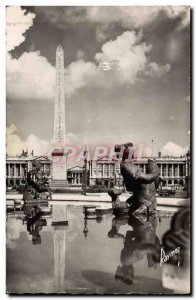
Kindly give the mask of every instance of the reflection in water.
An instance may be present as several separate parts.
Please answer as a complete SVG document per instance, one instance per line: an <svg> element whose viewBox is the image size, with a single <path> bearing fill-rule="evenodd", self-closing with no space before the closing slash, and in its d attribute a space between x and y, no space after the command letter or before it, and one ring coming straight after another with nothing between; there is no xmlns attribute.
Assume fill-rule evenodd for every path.
<svg viewBox="0 0 196 300"><path fill-rule="evenodd" d="M128 218L130 217L126 216L121 216L117 217L114 217L112 221L112 227L110 231L108 233L108 237L111 238L117 239L119 238L124 239L124 235L119 233L120 228L122 225L126 225L128 222Z"/></svg>
<svg viewBox="0 0 196 300"><path fill-rule="evenodd" d="M87 218L84 218L84 226L83 233L86 240L88 233L87 221Z"/></svg>
<svg viewBox="0 0 196 300"><path fill-rule="evenodd" d="M156 217L152 216L146 218L145 216L129 217L114 217L111 215L103 215L93 219L86 218L83 213L82 207L76 207L63 204L53 205L53 213L47 220L42 217L23 223L15 218L8 218L7 223L7 229L9 234L7 234L7 286L9 292L30 293L35 293L39 292L48 293L115 293L128 294L126 293L156 294L160 293L173 294L173 288L168 289L162 286L162 273L163 267L160 266L160 244L163 234L168 230L172 215L161 211L161 216ZM62 226L63 221L67 220L67 209L69 209L69 226ZM32 238L32 243L29 241L28 237ZM13 235L13 227L15 231Z"/></svg>
<svg viewBox="0 0 196 300"><path fill-rule="evenodd" d="M53 226L54 230L54 290L56 293L60 293L65 292L65 269L66 263L65 259L66 253L66 225L62 225L62 223L62 222L67 220L67 206L62 206L58 205L60 206L55 206L53 210L53 220L56 222L61 222L61 223L57 223Z"/></svg>
<svg viewBox="0 0 196 300"><path fill-rule="evenodd" d="M120 259L121 265L117 267L115 275L115 279L120 280L127 284L132 284L134 277L134 264L139 261L143 259L145 255L147 256L148 266L149 268L156 267L156 263L153 258L153 256L157 251L160 247L160 243L159 239L156 235L156 226L157 224L155 216L151 216L147 217L142 215L136 217L132 216L128 217L115 217L112 221L112 229L109 231L108 236L110 238L122 238L124 241L124 246L121 252ZM127 224L132 227L132 230L127 230L125 238L124 235L119 233L119 230L122 225L126 225Z"/></svg>
<svg viewBox="0 0 196 300"><path fill-rule="evenodd" d="M37 244L41 244L41 240L40 231L41 231L43 226L47 226L47 222L46 219L45 219L37 218L39 219L30 220L32 219L27 219L27 230L32 237L32 244L36 245Z"/></svg>
<svg viewBox="0 0 196 300"><path fill-rule="evenodd" d="M65 291L65 262L66 242L66 230L65 226L56 226L55 224L54 229L54 284L55 292L56 292L60 293Z"/></svg>
<svg viewBox="0 0 196 300"><path fill-rule="evenodd" d="M53 241L54 239L54 292L59 293L65 292L65 266L66 244L66 227L68 223L67 220L67 205L62 206L58 205L53 207L53 212L52 217L53 221L52 225L54 230ZM36 205L32 207L29 206L24 210L26 215L27 221L27 230L32 236L32 244L41 244L41 237L39 232L42 228L42 226L46 226L47 224L46 220L40 218L39 209Z"/></svg>

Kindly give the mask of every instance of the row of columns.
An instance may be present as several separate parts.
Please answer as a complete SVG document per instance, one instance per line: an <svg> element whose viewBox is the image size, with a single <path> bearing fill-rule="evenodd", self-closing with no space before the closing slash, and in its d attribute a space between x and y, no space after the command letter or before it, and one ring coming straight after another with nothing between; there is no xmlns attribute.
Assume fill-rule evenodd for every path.
<svg viewBox="0 0 196 300"><path fill-rule="evenodd" d="M25 167L27 172L28 170L27 171L28 167L27 164L8 163L6 167L7 169L8 167L8 173L7 177L10 178L14 177L15 178L19 178L24 177ZM49 171L46 168L46 164L43 164L43 171L45 172ZM11 171L13 165L13 173L11 176ZM50 169L49 172L50 174ZM18 168L18 172L17 170Z"/></svg>
<svg viewBox="0 0 196 300"><path fill-rule="evenodd" d="M160 167L160 176L165 177L170 177L172 178L177 177L181 177L180 174L180 165L178 164L160 164L159 169ZM142 165L142 170L145 174L146 170L146 165L144 165L146 164ZM184 168L183 170L184 172L183 171L183 176L186 176L186 172L184 164L182 167ZM169 166L171 166L171 172L169 172ZM177 172L174 172L176 168ZM163 167L164 165L164 169Z"/></svg>
<svg viewBox="0 0 196 300"><path fill-rule="evenodd" d="M82 184L82 173L73 173L73 180L72 184L77 184L75 185L79 184L78 185Z"/></svg>
<svg viewBox="0 0 196 300"><path fill-rule="evenodd" d="M105 164L100 164L98 165L96 165L96 175L99 176L100 168L99 170L100 166L99 168L100 165L102 166L101 172L102 176L100 176L106 178L115 177L115 174L118 175L117 171L120 172L120 170L116 168L116 165L114 164L107 164L107 168ZM91 167L91 171L90 175L93 176L93 171ZM113 169L112 175L111 173L112 167ZM106 170L107 172L104 171Z"/></svg>
<svg viewBox="0 0 196 300"><path fill-rule="evenodd" d="M21 164L16 164L10 163L12 164L7 164L8 169L8 173L7 177L10 178L12 177L19 178L24 176L24 173L25 167L28 167L24 165L24 166ZM11 175L11 171L13 165L13 175ZM19 171L18 173L17 171L17 167Z"/></svg>
<svg viewBox="0 0 196 300"><path fill-rule="evenodd" d="M161 164L160 167L160 172L161 176L166 177L180 177L180 166L179 164ZM163 174L163 165L165 166L165 171ZM169 173L169 166L171 166L171 173ZM177 172L175 172L175 169L177 169ZM184 175L185 177L185 174Z"/></svg>
<svg viewBox="0 0 196 300"><path fill-rule="evenodd" d="M163 177L169 177L173 178L176 177L180 178L180 164L160 164L160 175ZM100 177L109 178L111 177L111 166L112 165L108 164L108 170L107 175L107 177L105 172L104 174L104 164L100 164L100 165L96 165L96 174L98 178L100 170L99 167L101 165L102 167L102 171L101 169L102 176ZM182 165L183 169L183 175L181 176L186 176L186 170L185 165ZM91 163L90 170L90 176L93 177L93 170L92 165ZM142 170L145 174L146 170L146 166L144 163L142 166ZM118 175L116 171L116 167L114 164L114 174ZM169 172L169 166L171 166L171 172Z"/></svg>
<svg viewBox="0 0 196 300"><path fill-rule="evenodd" d="M91 161L89 165L90 177L99 177L100 167L98 166L101 166L101 172L102 176L100 176L106 178L115 177L115 174L117 174L117 169L115 164L107 164L107 172L103 172L105 171L105 164L97 164L92 162ZM111 173L113 167L113 171L111 175ZM95 173L94 171L95 169Z"/></svg>

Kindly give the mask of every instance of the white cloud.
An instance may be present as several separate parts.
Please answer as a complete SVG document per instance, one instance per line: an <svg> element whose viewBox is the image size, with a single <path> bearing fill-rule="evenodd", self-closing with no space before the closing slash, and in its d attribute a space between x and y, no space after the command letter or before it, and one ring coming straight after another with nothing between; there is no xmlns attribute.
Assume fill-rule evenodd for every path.
<svg viewBox="0 0 196 300"><path fill-rule="evenodd" d="M28 53L24 52L18 59L12 58L11 54L7 53L6 69L7 95L10 99L18 99L24 101L30 99L52 99L54 94L54 88L55 70L50 64L45 57L42 57L39 52L30 52ZM11 6L7 8L7 22L6 26L7 30L7 51L12 51L15 47L20 45L25 39L24 33L33 25L33 19L35 18L35 14L31 13L26 13L26 10L22 9L18 6Z"/></svg>
<svg viewBox="0 0 196 300"><path fill-rule="evenodd" d="M97 41L101 43L105 41L105 40L109 38L110 34L111 30L112 32L113 25L105 23L99 23L98 27L97 25L96 28L96 32L95 30L96 36Z"/></svg>
<svg viewBox="0 0 196 300"><path fill-rule="evenodd" d="M85 52L83 50L79 49L76 54L76 59L81 60L82 58L82 61L85 57Z"/></svg>
<svg viewBox="0 0 196 300"><path fill-rule="evenodd" d="M96 54L95 59L97 63L93 62L85 62L82 58L71 63L65 70L65 94L69 97L75 92L84 87L95 86L103 87L109 89L115 85L134 84L137 79L143 76L153 76L160 77L171 70L168 64L161 66L154 62L150 62L148 54L153 46L140 41L142 37L141 33L138 34L134 31L126 31L115 39L107 42L101 48L102 52ZM54 100L55 73L55 68L48 62L46 58L42 57L39 52L25 52L17 59L12 58L8 52L7 57L7 96L11 99L24 100ZM106 61L115 62L115 67L111 68L112 72L103 72L101 66ZM80 50L78 53L79 56L83 55Z"/></svg>
<svg viewBox="0 0 196 300"><path fill-rule="evenodd" d="M181 19L181 21L177 29L181 29L187 26L190 22L190 7L188 6L167 6L169 7L165 7L164 10L166 13L168 17L173 19L177 18L177 17Z"/></svg>
<svg viewBox="0 0 196 300"><path fill-rule="evenodd" d="M24 141L22 141L19 135L18 135L16 126L13 124L11 124L8 128L7 126L6 135L7 153L8 155L13 156L21 153L24 148L25 150L26 145Z"/></svg>
<svg viewBox="0 0 196 300"><path fill-rule="evenodd" d="M149 45L141 41L142 36L141 32L137 35L135 31L126 31L115 39L107 42L102 46L101 51L95 55L95 59L99 66L93 62L86 62L82 59L71 63L65 70L65 91L68 96L72 95L76 91L86 86L98 86L102 88L110 88L115 85L132 84L141 76L156 76L160 77L170 71L170 66L168 65L161 66L154 62L150 62L148 55L153 45ZM113 72L108 72L107 76L102 70L102 65L106 62L115 62L115 65L110 68Z"/></svg>
<svg viewBox="0 0 196 300"><path fill-rule="evenodd" d="M25 52L17 59L13 59L9 53L7 55L7 95L10 99L27 100L32 99L44 100L53 99L54 95L55 67L54 69L45 57L40 56L40 52L31 52L27 53Z"/></svg>
<svg viewBox="0 0 196 300"><path fill-rule="evenodd" d="M102 52L96 54L95 59L100 63L107 61L116 61L118 66L117 70L119 82L127 83L134 83L138 77L143 75L156 76L160 77L171 70L169 65L160 66L154 62L150 62L147 55L150 51L153 45L148 45L140 41L142 37L141 33L138 34L134 31L126 31L121 35L116 38L116 40L107 42L101 47Z"/></svg>
<svg viewBox="0 0 196 300"><path fill-rule="evenodd" d="M97 68L97 67L94 63L90 62L86 62L82 60L77 60L79 61L72 62L65 70L65 92L68 96L74 92L84 86L88 84L91 79L96 76Z"/></svg>
<svg viewBox="0 0 196 300"><path fill-rule="evenodd" d="M152 77L156 76L157 77L161 77L170 71L171 67L169 64L168 64L161 66L158 64L154 62L152 62L148 64L146 68L145 74L148 76Z"/></svg>
<svg viewBox="0 0 196 300"><path fill-rule="evenodd" d="M29 154L33 149L35 155L37 156L44 155L50 156L52 151L55 147L53 141L48 141L40 139L39 137L33 134L31 134L24 140L21 138L20 133L15 125L16 124L12 124L6 128L6 144L7 146L6 153L10 156L20 155L21 154L23 150L28 150ZM77 145L78 141L78 139L76 135L72 133L67 133L66 138L67 144L70 144Z"/></svg>
<svg viewBox="0 0 196 300"><path fill-rule="evenodd" d="M152 155L152 149L151 148L146 146L143 151L143 157L151 157Z"/></svg>
<svg viewBox="0 0 196 300"><path fill-rule="evenodd" d="M46 155L48 152L49 147L50 143L47 141L41 139L35 135L32 134L28 136L25 143L26 143L26 148L30 151L32 151L33 150L35 155Z"/></svg>
<svg viewBox="0 0 196 300"><path fill-rule="evenodd" d="M32 52L26 53L25 51L18 59L12 58L11 54L7 52L6 68L7 96L11 99L16 99L24 101L30 99L52 99L54 94L54 88L55 70L50 64L45 57L42 57L39 52ZM10 51L21 44L25 39L24 33L33 25L33 19L35 18L35 14L31 13L26 13L26 10L22 9L18 6L11 6L7 8L7 22L6 26L7 32L7 51Z"/></svg>
<svg viewBox="0 0 196 300"><path fill-rule="evenodd" d="M7 150L7 154L10 156L21 155L23 148L26 152L27 148L30 153L33 149L35 155L44 155L48 150L49 146L49 142L40 139L36 136L32 134L28 136L26 140L22 140L15 125L16 124L11 124L6 130L6 138Z"/></svg>
<svg viewBox="0 0 196 300"><path fill-rule="evenodd" d="M161 154L164 156L172 156L177 157L186 155L187 152L189 148L188 146L184 147L181 146L170 141L168 142L163 146L161 150Z"/></svg>
<svg viewBox="0 0 196 300"><path fill-rule="evenodd" d="M8 8L7 6L6 23L6 35L7 47L7 51L10 51L21 44L25 39L24 34L33 24L33 18L34 20L36 14L28 12L26 15L26 10L22 9L18 6L9 6Z"/></svg>

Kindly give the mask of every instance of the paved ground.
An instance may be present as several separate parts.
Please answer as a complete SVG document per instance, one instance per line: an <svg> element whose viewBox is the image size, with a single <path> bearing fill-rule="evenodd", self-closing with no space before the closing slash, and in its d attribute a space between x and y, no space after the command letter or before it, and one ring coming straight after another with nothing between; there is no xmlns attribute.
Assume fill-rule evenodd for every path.
<svg viewBox="0 0 196 300"><path fill-rule="evenodd" d="M78 194L67 194L59 193L61 194L54 193L52 197L54 202L55 201L71 201L90 202L111 203L111 199L109 195L106 193L87 193L87 195L86 196ZM189 199L180 198L172 197L157 197L157 201L158 205L175 206L183 206L189 204ZM7 193L6 197L6 201L7 200L21 199L22 201L23 195L21 194L11 193ZM131 195L129 194L122 194L120 197L121 201L126 201L126 199Z"/></svg>
<svg viewBox="0 0 196 300"><path fill-rule="evenodd" d="M178 198L187 198L187 192L186 191L182 191L178 190L180 191L177 190L175 196L173 197Z"/></svg>

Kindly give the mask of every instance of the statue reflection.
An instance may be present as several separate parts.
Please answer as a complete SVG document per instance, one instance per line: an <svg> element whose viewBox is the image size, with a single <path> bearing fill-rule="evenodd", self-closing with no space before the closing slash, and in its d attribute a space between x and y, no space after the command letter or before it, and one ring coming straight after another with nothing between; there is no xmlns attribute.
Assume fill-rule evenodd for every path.
<svg viewBox="0 0 196 300"><path fill-rule="evenodd" d="M126 225L128 222L129 216L121 216L117 217L114 217L112 221L112 226L111 230L108 233L108 237L110 238L119 239L123 239L124 241L124 237L125 238L123 234L119 233L120 228L122 225Z"/></svg>
<svg viewBox="0 0 196 300"><path fill-rule="evenodd" d="M108 238L120 238L124 240L124 246L121 252L120 259L121 265L117 267L115 275L115 280L120 280L127 284L132 284L134 279L134 265L137 261L142 260L147 255L148 267L156 267L156 262L153 256L160 251L160 243L159 239L156 235L156 230L157 222L155 216L149 216L141 215L136 217L135 216L125 217L115 217L112 222L112 228L108 234ZM119 232L121 226L127 224L133 228L127 231L125 236Z"/></svg>
<svg viewBox="0 0 196 300"><path fill-rule="evenodd" d="M42 219L38 218L36 219L30 220L32 219L27 219L27 230L32 237L32 244L37 245L37 244L41 244L41 238L40 231L41 231L43 226L47 226L47 222L46 219Z"/></svg>

